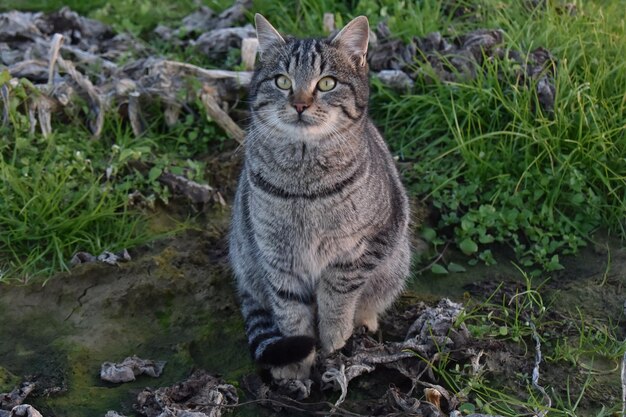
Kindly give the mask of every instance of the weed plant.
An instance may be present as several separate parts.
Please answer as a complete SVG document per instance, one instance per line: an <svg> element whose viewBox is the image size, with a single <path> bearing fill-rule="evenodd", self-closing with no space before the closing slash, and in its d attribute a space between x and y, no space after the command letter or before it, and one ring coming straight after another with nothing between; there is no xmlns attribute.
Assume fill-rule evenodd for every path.
<svg viewBox="0 0 626 417"><path fill-rule="evenodd" d="M617 324L599 322L579 311L577 316L555 321L550 301L544 299L542 285L534 285L530 275L521 272L527 287L511 293L499 287L483 301L472 299L468 300L465 311L457 318L456 326L465 326L478 343L477 350L486 345L485 357L470 364L453 363L443 352L441 362L432 364L434 372L466 402L458 409L467 413L477 412L492 415L516 416L543 411L559 416L594 415L598 416L611 415L620 409L617 396L601 391L595 386L598 375L605 381L619 381L619 364L626 350L626 343L619 336L620 330ZM542 360L539 364L538 382L546 391L551 403L531 384L536 357L535 337L539 338L539 348L542 353ZM497 355L497 351L506 352L513 367L507 365L506 358L501 362L490 356ZM594 367L596 363L609 364L610 369Z"/></svg>
<svg viewBox="0 0 626 417"><path fill-rule="evenodd" d="M168 203L169 191L157 179L164 170L202 182L205 168L204 163L196 159L212 146L219 148L225 138L205 119L198 120L192 115L185 116L174 128L166 128L161 116L155 117L143 137L135 138L129 125L114 114L109 115L101 138L94 140L80 120L66 120L64 126L56 125L48 138L29 133L27 119L20 110L27 90L19 87L13 90L10 98L11 124L0 131L0 203L0 282L17 282L44 281L54 273L68 269L71 256L79 250L98 254L105 250L113 251L133 247L163 235L150 230L146 221L152 212L147 208L143 210L131 207L129 195L139 193L144 206L153 208L157 202ZM4 72L0 79L9 80Z"/></svg>

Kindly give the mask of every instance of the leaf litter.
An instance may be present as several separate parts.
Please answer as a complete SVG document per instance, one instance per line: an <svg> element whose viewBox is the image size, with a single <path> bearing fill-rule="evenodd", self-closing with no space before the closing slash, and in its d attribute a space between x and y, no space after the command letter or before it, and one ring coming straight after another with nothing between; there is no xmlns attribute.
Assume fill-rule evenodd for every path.
<svg viewBox="0 0 626 417"><path fill-rule="evenodd" d="M294 410L320 413L330 407L330 414L356 416L362 415L341 407L348 395L350 382L358 377L384 369L395 371L409 380L411 386L406 392L395 386L390 386L383 396L368 406L367 415L375 416L404 415L441 417L451 415L465 399L450 392L440 385L429 383L427 379L434 379L431 367L444 356L452 355L456 360L479 361L482 354L474 349L470 334L463 324L456 326L455 321L463 310L463 305L443 298L435 307L427 307L421 302L393 320L406 321L407 316L414 319L406 331L405 339L400 342L387 341L381 342L364 333L354 335L342 350L326 358L318 358L314 380L299 381L295 380L265 382L258 375L250 375L244 378L244 387L260 402L275 411ZM340 395L334 404L302 402L307 398L319 395L312 390L314 386L323 391L330 390L340 391ZM416 390L419 385L426 400L418 400Z"/></svg>
<svg viewBox="0 0 626 417"><path fill-rule="evenodd" d="M443 298L435 307L427 307L422 303L411 307L397 319L405 324L411 319L404 340L399 342L390 341L380 342L363 333L353 336L343 350L328 357L318 359L315 375L312 380L294 380L265 382L258 374L244 376L243 384L255 401L276 411L296 409L310 411L329 411L337 415L359 415L341 408L348 393L350 382L358 377L383 369L393 370L411 381L411 388L406 392L395 386L389 387L383 396L372 404L368 415L385 416L400 412L418 416L447 416L458 408L463 399L451 393L441 386L427 382L430 366L437 362L441 356L450 354L459 360L469 360L477 355L472 346L469 333L463 325L455 326L456 319L463 310L462 305ZM197 370L186 380L169 387L155 389L147 388L138 394L135 410L142 415L150 417L183 416L206 417L220 417L223 412L240 405L236 387L203 370ZM155 378L161 375L165 362L146 360L133 356L120 363L106 362L102 364L100 375L103 380L115 383L132 381L138 376L144 374ZM12 409L21 404L32 390L32 384L25 383L11 393L0 395L0 399L9 398L0 404L2 409ZM321 409L319 403L307 403L307 398L317 396L328 390L340 390L340 397L334 404L324 403ZM424 400L418 400L415 390L419 386L423 387Z"/></svg>
<svg viewBox="0 0 626 417"><path fill-rule="evenodd" d="M28 115L32 132L38 124L44 136L51 134L53 116L60 117L66 112L82 112L82 106L76 106L77 99L88 102L88 113L82 115L95 138L100 137L106 113L114 109L126 115L136 135L143 133L142 112L145 105L158 99L163 103L167 124L175 124L183 108L208 91L224 114L215 114L205 102L206 112L236 140L243 139L226 126L231 120L227 111L236 105L251 80L251 71L206 70L193 65L152 56L149 47L128 33L117 34L107 25L81 16L66 7L50 14L12 11L0 14L0 71L8 72L10 79L2 83L3 123L8 124L7 102L20 86L26 90L27 99L23 109ZM534 87L537 91L539 102L543 110L550 111L554 105L556 60L548 50L540 47L527 54L514 50L507 45L505 33L499 29L477 29L462 35L446 37L437 32L405 42L393 36L385 23L381 21L372 37L368 59L372 73L390 86L402 90L410 90L416 79L464 82L474 79L487 61L509 61L513 63L515 83ZM154 30L155 36L179 46L191 47L214 60L223 60L229 50L241 48L244 40L255 38L254 28L248 24L240 26L252 1L240 0L218 15L205 6L183 19L180 27L174 28L161 25ZM189 77L196 78L201 86L200 90L189 83ZM117 63L124 57L134 57L126 64Z"/></svg>
<svg viewBox="0 0 626 417"><path fill-rule="evenodd" d="M500 29L477 29L461 35L447 37L438 32L434 32L422 37L415 36L408 43L393 37L387 25L382 21L376 29L374 46L369 54L368 60L373 71L380 71L379 76L383 81L400 90L410 90L417 78L423 79L427 82L432 82L436 79L445 82L467 82L476 78L485 63L496 61L513 63L513 80L519 85L532 86L536 89L539 103L543 110L549 112L553 110L556 90L554 82L557 63L555 58L547 49L540 47L526 54L510 48L505 41L505 32Z"/></svg>

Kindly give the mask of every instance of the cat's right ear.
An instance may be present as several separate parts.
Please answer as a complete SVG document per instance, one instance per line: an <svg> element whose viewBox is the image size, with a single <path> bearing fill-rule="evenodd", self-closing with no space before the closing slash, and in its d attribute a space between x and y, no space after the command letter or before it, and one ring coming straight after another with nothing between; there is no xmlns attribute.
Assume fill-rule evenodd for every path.
<svg viewBox="0 0 626 417"><path fill-rule="evenodd" d="M365 66L367 61L366 60L369 37L369 23L367 17L363 16L359 16L351 21L336 35L332 38L331 43L338 46L352 56L356 58L360 66Z"/></svg>
<svg viewBox="0 0 626 417"><path fill-rule="evenodd" d="M258 12L255 16L255 21L258 43L259 41L259 52L261 55L266 51L273 46L278 45L284 44L286 42L283 38L275 28L270 24L268 20L261 15Z"/></svg>

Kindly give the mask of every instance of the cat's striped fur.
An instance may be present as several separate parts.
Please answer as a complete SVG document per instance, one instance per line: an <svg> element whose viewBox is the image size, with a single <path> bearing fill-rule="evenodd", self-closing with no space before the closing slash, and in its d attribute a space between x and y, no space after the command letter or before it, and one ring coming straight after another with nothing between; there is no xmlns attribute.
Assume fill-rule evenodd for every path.
<svg viewBox="0 0 626 417"><path fill-rule="evenodd" d="M407 197L385 142L368 117L369 84L366 59L369 28L366 17L357 17L332 39L305 39L283 38L262 16L256 15L260 55L250 88L252 122L245 143L245 159L235 200L230 240L230 256L237 282L249 345L255 360L271 366L274 378L302 378L308 376L314 357L316 340L325 354L343 347L355 327L364 325L372 332L378 328L377 316L400 294L409 271L410 258Z"/></svg>

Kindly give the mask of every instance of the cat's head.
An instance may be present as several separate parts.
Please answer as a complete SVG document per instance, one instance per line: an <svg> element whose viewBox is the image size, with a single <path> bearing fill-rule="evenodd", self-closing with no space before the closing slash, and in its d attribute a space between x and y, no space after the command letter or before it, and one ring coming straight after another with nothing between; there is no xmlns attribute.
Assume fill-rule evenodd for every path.
<svg viewBox="0 0 626 417"><path fill-rule="evenodd" d="M369 34L369 25L366 17L360 16L348 23L340 32L328 39L298 39L281 36L263 16L257 14L255 18L259 49L259 57L250 90L251 106L255 122L254 128L264 136L285 136L293 138L320 138L341 133L363 120L366 116L369 95L368 72L366 57Z"/></svg>

